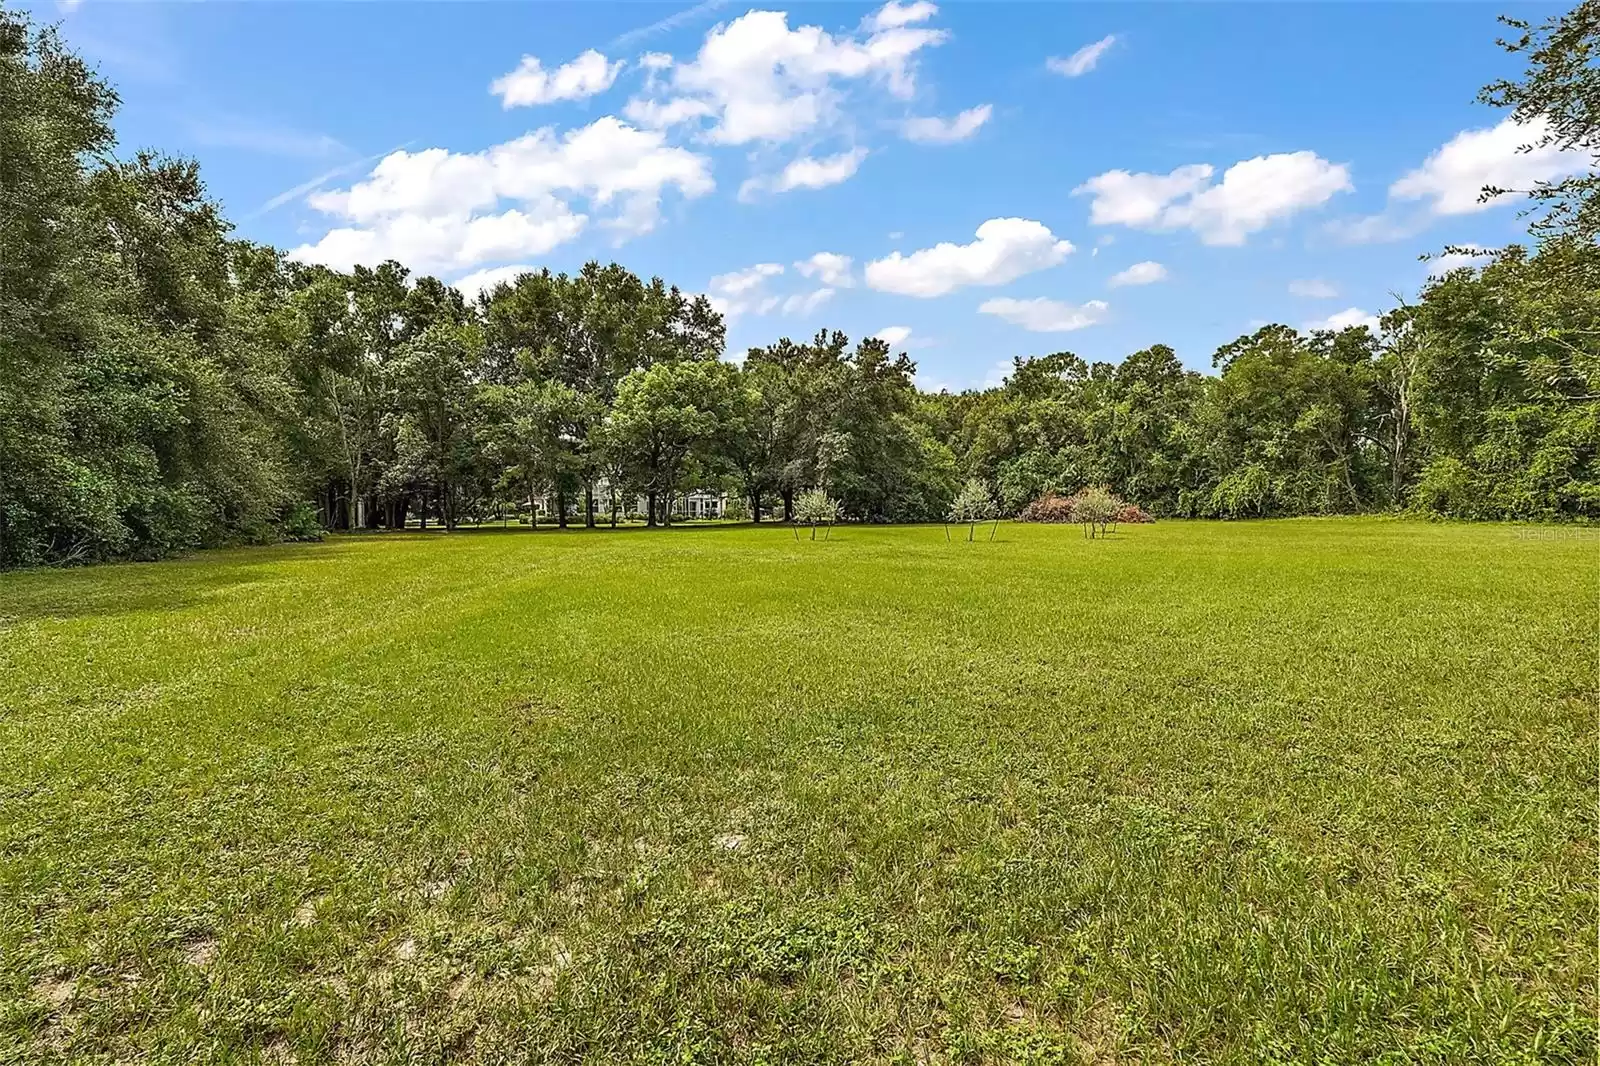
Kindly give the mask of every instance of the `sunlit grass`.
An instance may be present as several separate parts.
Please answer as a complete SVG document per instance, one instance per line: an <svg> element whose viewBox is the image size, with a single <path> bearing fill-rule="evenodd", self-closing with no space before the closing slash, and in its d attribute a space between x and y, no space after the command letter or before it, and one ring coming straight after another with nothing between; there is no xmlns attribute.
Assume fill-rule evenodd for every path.
<svg viewBox="0 0 1600 1066"><path fill-rule="evenodd" d="M1001 526L994 542L947 540L941 528L840 528L813 543L774 527L405 535L204 554L178 562L0 576L0 1061L715 1062L1594 1062L1595 1055L1597 542L1505 528L1332 520L1139 526L1090 542L1074 528Z"/></svg>

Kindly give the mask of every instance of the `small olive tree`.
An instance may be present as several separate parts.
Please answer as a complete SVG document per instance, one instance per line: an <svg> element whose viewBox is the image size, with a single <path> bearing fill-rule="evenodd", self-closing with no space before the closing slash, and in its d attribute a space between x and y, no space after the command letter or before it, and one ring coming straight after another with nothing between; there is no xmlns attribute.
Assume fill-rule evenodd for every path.
<svg viewBox="0 0 1600 1066"><path fill-rule="evenodd" d="M811 539L815 540L815 532L818 525L822 525L826 528L825 539L831 535L831 526L839 518L842 508L841 503L831 497L822 489L818 488L801 493L796 499L794 511L795 521L795 535L798 540L798 525L807 523L811 528Z"/></svg>
<svg viewBox="0 0 1600 1066"><path fill-rule="evenodd" d="M1115 522L1124 504L1116 495L1103 486L1091 486L1078 493L1072 504L1072 516L1074 521L1083 526L1087 537L1091 539L1098 535L1105 536L1109 526Z"/></svg>
<svg viewBox="0 0 1600 1066"><path fill-rule="evenodd" d="M949 540L949 524L969 524L969 543L974 539L976 525L986 522L994 522L989 540L993 540L998 524L999 512L992 493L987 483L980 479L972 478L965 483L952 503L946 519L946 533Z"/></svg>

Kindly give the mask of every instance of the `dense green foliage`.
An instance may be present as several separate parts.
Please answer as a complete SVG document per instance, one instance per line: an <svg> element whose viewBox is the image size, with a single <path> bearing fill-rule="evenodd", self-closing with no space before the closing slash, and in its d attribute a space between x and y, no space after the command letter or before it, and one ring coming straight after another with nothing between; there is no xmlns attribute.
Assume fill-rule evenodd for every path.
<svg viewBox="0 0 1600 1066"><path fill-rule="evenodd" d="M933 520L945 515L966 478L992 483L1007 514L1041 495L1100 484L1158 514L1229 517L1347 513L1402 508L1470 518L1600 518L1600 249L1593 240L1593 176L1531 190L1547 208L1537 249L1508 248L1483 269L1457 269L1384 318L1382 329L1306 334L1274 324L1217 351L1214 376L1188 372L1164 345L1092 367L1068 352L1018 361L1003 387L954 395L918 393L910 360L875 338L854 344L836 330L751 350L739 368L723 363L725 326L707 300L614 265L530 273L474 299L392 261L346 274L286 261L276 250L233 239L190 161L112 155L114 94L48 32L0 11L0 333L0 566L169 554L191 546L305 534L308 512L329 528L397 528L522 513L535 522L547 496L559 521L631 512L642 495L648 522L670 519L672 498L692 486L725 489L747 500L741 511L792 518L797 493L818 487L855 520ZM1526 119L1547 116L1554 144L1595 151L1596 0L1507 44L1532 62L1525 80L1489 86L1485 97Z"/></svg>
<svg viewBox="0 0 1600 1066"><path fill-rule="evenodd" d="M1594 1063L1596 1052L1595 543L1589 530L1351 519L1235 523L1157 522L1090 542L1071 527L1003 524L995 541L947 540L939 527L838 526L825 544L776 528L377 535L198 555L159 566L36 570L0 578L0 1063L431 1063Z"/></svg>

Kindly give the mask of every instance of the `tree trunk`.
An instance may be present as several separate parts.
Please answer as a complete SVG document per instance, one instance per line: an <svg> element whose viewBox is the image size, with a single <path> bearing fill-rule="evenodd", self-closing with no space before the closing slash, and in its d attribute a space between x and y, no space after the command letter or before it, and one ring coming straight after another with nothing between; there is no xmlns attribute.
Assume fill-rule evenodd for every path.
<svg viewBox="0 0 1600 1066"><path fill-rule="evenodd" d="M1403 401L1398 406L1394 416L1395 425L1391 455L1391 505L1396 507L1400 506L1404 485L1405 463L1405 454L1408 442L1409 418L1408 405Z"/></svg>
<svg viewBox="0 0 1600 1066"><path fill-rule="evenodd" d="M584 505L585 509L584 522L585 528L595 528L595 521L594 514L595 510L592 483L585 483L584 490Z"/></svg>
<svg viewBox="0 0 1600 1066"><path fill-rule="evenodd" d="M453 485L447 481L442 486L442 497L441 504L443 520L445 524L446 531L454 531L456 527L456 515L454 503Z"/></svg>
<svg viewBox="0 0 1600 1066"><path fill-rule="evenodd" d="M761 523L761 506L762 494L759 489L753 489L750 494L751 512L752 521L755 523Z"/></svg>
<svg viewBox="0 0 1600 1066"><path fill-rule="evenodd" d="M783 505L783 520L786 522L793 522L793 512L794 494L792 488L785 488L782 493Z"/></svg>
<svg viewBox="0 0 1600 1066"><path fill-rule="evenodd" d="M537 529L537 506L532 479L528 478L527 485L529 508L529 523L531 529Z"/></svg>
<svg viewBox="0 0 1600 1066"><path fill-rule="evenodd" d="M556 493L556 504L558 527L561 529L567 529L568 521L566 502L566 495L564 490L558 489Z"/></svg>
<svg viewBox="0 0 1600 1066"><path fill-rule="evenodd" d="M657 494L653 489L647 493L647 527L655 527L657 524L657 507L658 499Z"/></svg>
<svg viewBox="0 0 1600 1066"><path fill-rule="evenodd" d="M349 528L353 531L360 528L364 523L364 514L358 488L359 481L358 470L355 464L350 464L349 469Z"/></svg>
<svg viewBox="0 0 1600 1066"><path fill-rule="evenodd" d="M662 527L670 527L672 520L672 510L674 493L669 490L664 496L662 507Z"/></svg>

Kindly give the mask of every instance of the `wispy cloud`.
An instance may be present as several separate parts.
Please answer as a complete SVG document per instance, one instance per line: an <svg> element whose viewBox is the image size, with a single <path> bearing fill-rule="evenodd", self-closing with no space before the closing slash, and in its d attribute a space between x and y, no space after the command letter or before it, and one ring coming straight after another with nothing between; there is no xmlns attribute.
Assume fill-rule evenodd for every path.
<svg viewBox="0 0 1600 1066"><path fill-rule="evenodd" d="M371 165L384 157L407 147L414 142L407 142L392 149L339 165L274 196L241 220L247 221L257 218L278 208L291 201L311 193L334 179Z"/></svg>
<svg viewBox="0 0 1600 1066"><path fill-rule="evenodd" d="M77 29L75 22L72 43L92 64L110 67L119 81L130 80L161 84L171 84L180 80L178 57L175 50L166 39L146 30L138 41L120 36L106 37ZM105 5L114 9L119 5Z"/></svg>
<svg viewBox="0 0 1600 1066"><path fill-rule="evenodd" d="M690 23L726 5L730 0L701 0L703 1L645 26L624 32L609 42L607 47L612 50L627 48L645 39Z"/></svg>
<svg viewBox="0 0 1600 1066"><path fill-rule="evenodd" d="M200 144L210 147L233 148L265 155L313 159L348 154L350 150L337 139L328 135L302 131L236 115L210 115L191 118L187 122L189 135Z"/></svg>
<svg viewBox="0 0 1600 1066"><path fill-rule="evenodd" d="M1425 214L1414 210L1404 210L1390 207L1376 214L1332 220L1324 224L1323 231L1339 243L1356 245L1392 242L1408 238L1426 230L1430 220Z"/></svg>
<svg viewBox="0 0 1600 1066"><path fill-rule="evenodd" d="M1064 58L1052 57L1046 61L1046 66L1050 71L1068 77L1078 77L1091 71L1095 68L1103 54L1115 44L1117 39L1115 35L1110 35L1079 49L1070 56Z"/></svg>
<svg viewBox="0 0 1600 1066"><path fill-rule="evenodd" d="M1293 295L1304 298L1317 299L1330 299L1337 298L1339 291L1335 286L1328 282L1320 279L1302 279L1300 280L1291 280L1288 285L1288 291Z"/></svg>

